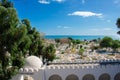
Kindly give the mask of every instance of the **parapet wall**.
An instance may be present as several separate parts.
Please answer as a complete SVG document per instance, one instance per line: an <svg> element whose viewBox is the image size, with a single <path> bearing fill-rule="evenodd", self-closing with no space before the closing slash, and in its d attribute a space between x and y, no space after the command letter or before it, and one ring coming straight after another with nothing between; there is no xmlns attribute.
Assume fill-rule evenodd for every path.
<svg viewBox="0 0 120 80"><path fill-rule="evenodd" d="M103 69L107 68L105 69L110 68L120 68L120 64L108 65L95 65L91 64L87 65L78 65L74 64L76 65L55 65L47 66L46 69L91 69L100 68L98 69L102 68L100 69L105 68Z"/></svg>
<svg viewBox="0 0 120 80"><path fill-rule="evenodd" d="M86 80L82 78L84 78L89 75L89 76L93 76L95 78L91 80L100 80L101 75L109 75L110 77L110 79L108 80L120 80L118 79L120 75L120 60L105 60L97 61L99 60L95 61L83 61L85 62L81 64L82 63L69 63L65 64L67 63L62 64L58 63L53 64L53 63L50 65L46 65L45 67L45 65L40 68L32 68L28 67L22 68L19 70L19 75L12 79L13 80L21 80L22 77L20 76L24 76L23 77L27 75L33 78L33 80L54 80L54 77L56 80L56 76L60 78L60 80L69 80L69 77L73 76L78 78L74 80ZM100 64L103 63L105 64ZM118 75L117 77L115 76ZM105 80L104 78L103 80Z"/></svg>
<svg viewBox="0 0 120 80"><path fill-rule="evenodd" d="M66 61L64 61L58 60L60 61L55 60L54 62L48 63L51 64L93 64L97 63L101 64L102 63L107 63L105 64L110 63L120 63L120 59L111 59L109 60L92 60L88 61L80 60Z"/></svg>
<svg viewBox="0 0 120 80"><path fill-rule="evenodd" d="M117 60L113 59L115 60L102 60L88 61L81 61L77 63L76 62L68 63L63 62L59 63L50 63L50 65L45 67L47 68L45 69L88 69L101 68L101 69L104 68L111 68L115 67L116 68L120 68L120 60L116 59Z"/></svg>
<svg viewBox="0 0 120 80"><path fill-rule="evenodd" d="M22 68L18 71L21 73L27 73L25 72L30 73L38 72L40 70L51 69L55 70L53 69L96 69L96 68L100 69L104 69L107 68L105 69L110 68L120 68L120 60L98 60L94 61L83 61L80 63L70 63L72 64L68 63L63 63L65 64L61 63L53 63L50 65L44 66L41 68Z"/></svg>
<svg viewBox="0 0 120 80"><path fill-rule="evenodd" d="M91 63L88 63L88 62L85 64L54 64L47 66L46 66L45 70L46 80L54 80L50 78L52 77L53 79L53 76L57 76L56 75L62 78L60 79L63 80L70 80L66 78L70 77L69 76L73 75L78 77L79 78L74 80L88 80L88 79L84 79L84 77L90 75L94 77L94 79L89 79L91 80L101 80L100 77L104 75L104 76L108 75L109 77L109 79L101 79L103 80L119 80L119 77L117 77L117 79L115 79L115 76L119 74L120 72L120 64L119 62L120 60L113 60L115 61L109 60L105 60L107 61L102 61L101 62L106 64L96 63L92 63L92 60ZM110 63L113 62L112 64ZM107 65L106 63L107 62Z"/></svg>

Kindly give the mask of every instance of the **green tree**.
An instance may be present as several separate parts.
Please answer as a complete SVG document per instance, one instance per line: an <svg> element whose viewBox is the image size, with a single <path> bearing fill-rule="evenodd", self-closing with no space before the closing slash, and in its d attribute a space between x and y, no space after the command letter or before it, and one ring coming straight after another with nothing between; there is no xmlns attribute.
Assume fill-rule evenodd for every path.
<svg viewBox="0 0 120 80"><path fill-rule="evenodd" d="M120 27L120 18L118 18L116 24L119 29ZM116 33L120 34L120 31L119 31Z"/></svg>
<svg viewBox="0 0 120 80"><path fill-rule="evenodd" d="M82 42L78 39L77 38L75 42L77 43L75 44L80 44Z"/></svg>
<svg viewBox="0 0 120 80"><path fill-rule="evenodd" d="M0 6L3 6L7 8L9 7L13 7L13 3L9 0L0 0Z"/></svg>
<svg viewBox="0 0 120 80"><path fill-rule="evenodd" d="M119 29L120 27L120 18L118 18L116 24Z"/></svg>
<svg viewBox="0 0 120 80"><path fill-rule="evenodd" d="M60 39L55 39L55 42L58 43L60 42Z"/></svg>
<svg viewBox="0 0 120 80"><path fill-rule="evenodd" d="M55 50L54 45L50 45L46 47L44 45L42 40L44 40L40 37L40 33L35 29L37 28L32 27L29 20L28 19L24 19L21 21L19 21L19 19L17 15L16 11L13 6L13 2L12 4L9 0L0 0L0 80L7 80L11 79L13 75L15 75L18 71L24 64L24 59L26 56L27 55L33 55L38 56L42 55L47 61L52 61L55 57Z"/></svg>
<svg viewBox="0 0 120 80"><path fill-rule="evenodd" d="M70 37L67 38L71 41L69 42L72 42L74 44L80 44L82 42L78 39L74 39Z"/></svg>
<svg viewBox="0 0 120 80"><path fill-rule="evenodd" d="M48 63L49 61L53 61L55 58L55 49L53 44L48 45L50 46L44 47L42 56L43 56L44 63Z"/></svg>
<svg viewBox="0 0 120 80"><path fill-rule="evenodd" d="M118 40L113 40L112 47L114 52L118 51L117 50L120 46L120 41Z"/></svg>
<svg viewBox="0 0 120 80"><path fill-rule="evenodd" d="M43 46L42 39L41 40L40 33L34 27L32 28L30 22L28 19L24 19L22 20L22 24L24 24L26 26L27 29L27 36L25 37L25 40L21 43L21 49L22 47L26 47L24 49L21 50L24 52L25 55L28 54L30 55L40 56L42 54L42 49L44 45ZM26 53L28 51L28 53ZM28 50L26 51L26 50Z"/></svg>
<svg viewBox="0 0 120 80"><path fill-rule="evenodd" d="M111 37L107 37L107 36L103 38L100 43L100 47L103 47L108 48L112 46L113 39Z"/></svg>
<svg viewBox="0 0 120 80"><path fill-rule="evenodd" d="M6 0L1 0L0 3L0 80L7 80L11 79L13 75L14 75L18 72L19 68L21 68L24 64L24 59L27 54L32 55L37 55L35 56L41 55L42 45L43 47L42 41L40 37L40 33L34 28L31 27L29 20L25 19L24 19L20 22L18 17L17 14L16 10L14 8L11 4L13 4L10 1Z"/></svg>
<svg viewBox="0 0 120 80"><path fill-rule="evenodd" d="M19 25L19 20L17 16L16 10L12 7L7 4L8 3L7 0L4 0L0 1L0 2L2 5L0 7L0 69L1 67L0 72L0 79L3 80L8 80L12 78L12 76L16 74L19 68L23 66L24 62L24 58L23 58L21 53L19 52L18 47L18 46L21 42L21 41L26 34L26 30L24 25L20 24Z"/></svg>

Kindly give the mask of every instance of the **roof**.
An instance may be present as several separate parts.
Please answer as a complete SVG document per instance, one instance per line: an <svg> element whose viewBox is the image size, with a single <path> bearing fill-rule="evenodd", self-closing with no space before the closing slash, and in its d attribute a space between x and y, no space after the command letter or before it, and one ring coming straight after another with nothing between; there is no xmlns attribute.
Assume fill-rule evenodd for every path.
<svg viewBox="0 0 120 80"><path fill-rule="evenodd" d="M24 68L41 68L43 64L41 59L38 57L34 56L30 56L25 59L25 64Z"/></svg>

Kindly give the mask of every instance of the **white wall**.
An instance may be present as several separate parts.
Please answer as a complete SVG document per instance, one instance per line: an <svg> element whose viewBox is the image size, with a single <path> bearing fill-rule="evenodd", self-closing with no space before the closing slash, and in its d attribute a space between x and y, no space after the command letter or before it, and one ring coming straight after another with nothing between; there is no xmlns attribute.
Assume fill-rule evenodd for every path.
<svg viewBox="0 0 120 80"><path fill-rule="evenodd" d="M66 80L64 79L69 75L74 74L78 76L79 78L79 80L82 80L83 76L87 74L91 74L94 75L95 79L96 80L98 80L100 75L106 73L107 73L111 76L111 80L114 80L114 76L118 73L120 73L120 65L109 65L105 66L98 66L90 67L92 66L85 67L81 67L79 66L75 68L74 66L68 67L63 68L65 69L61 68L57 67L59 68L56 67L54 70L52 66L51 68L45 70L46 76L46 80L49 80L49 77L52 75L56 74L62 77L62 80Z"/></svg>
<svg viewBox="0 0 120 80"><path fill-rule="evenodd" d="M79 80L82 80L83 76L87 75L85 74L90 74L94 75L95 79L96 80L98 80L101 74L107 73L111 76L111 80L114 80L114 76L118 73L120 73L120 64L118 65L105 65L107 66L103 65L104 66L99 65L95 66L94 64L94 67L91 63L92 66L89 65L89 66L84 65L86 66L81 65L83 66L79 65L62 65L48 66L45 68L40 69L37 71L34 70L32 74L29 74L29 70L25 72L23 68L23 70L21 73L14 77L13 78L12 80L20 80L21 75L23 75L23 76L27 74L28 75L29 75L35 80L49 80L49 77L55 74L59 75L60 77L61 75L62 80L65 80L67 76L73 74L78 76L79 78Z"/></svg>

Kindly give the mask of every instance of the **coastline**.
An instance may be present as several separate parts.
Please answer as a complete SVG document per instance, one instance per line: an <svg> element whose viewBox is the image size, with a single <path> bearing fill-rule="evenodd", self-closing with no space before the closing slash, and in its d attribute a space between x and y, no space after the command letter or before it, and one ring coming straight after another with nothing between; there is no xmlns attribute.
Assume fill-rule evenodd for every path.
<svg viewBox="0 0 120 80"><path fill-rule="evenodd" d="M45 35L45 37L43 38L48 39L55 39L66 38L70 37L74 39L85 40L91 40L100 38L101 39L106 36L112 37L114 39L120 39L118 36L114 35Z"/></svg>

